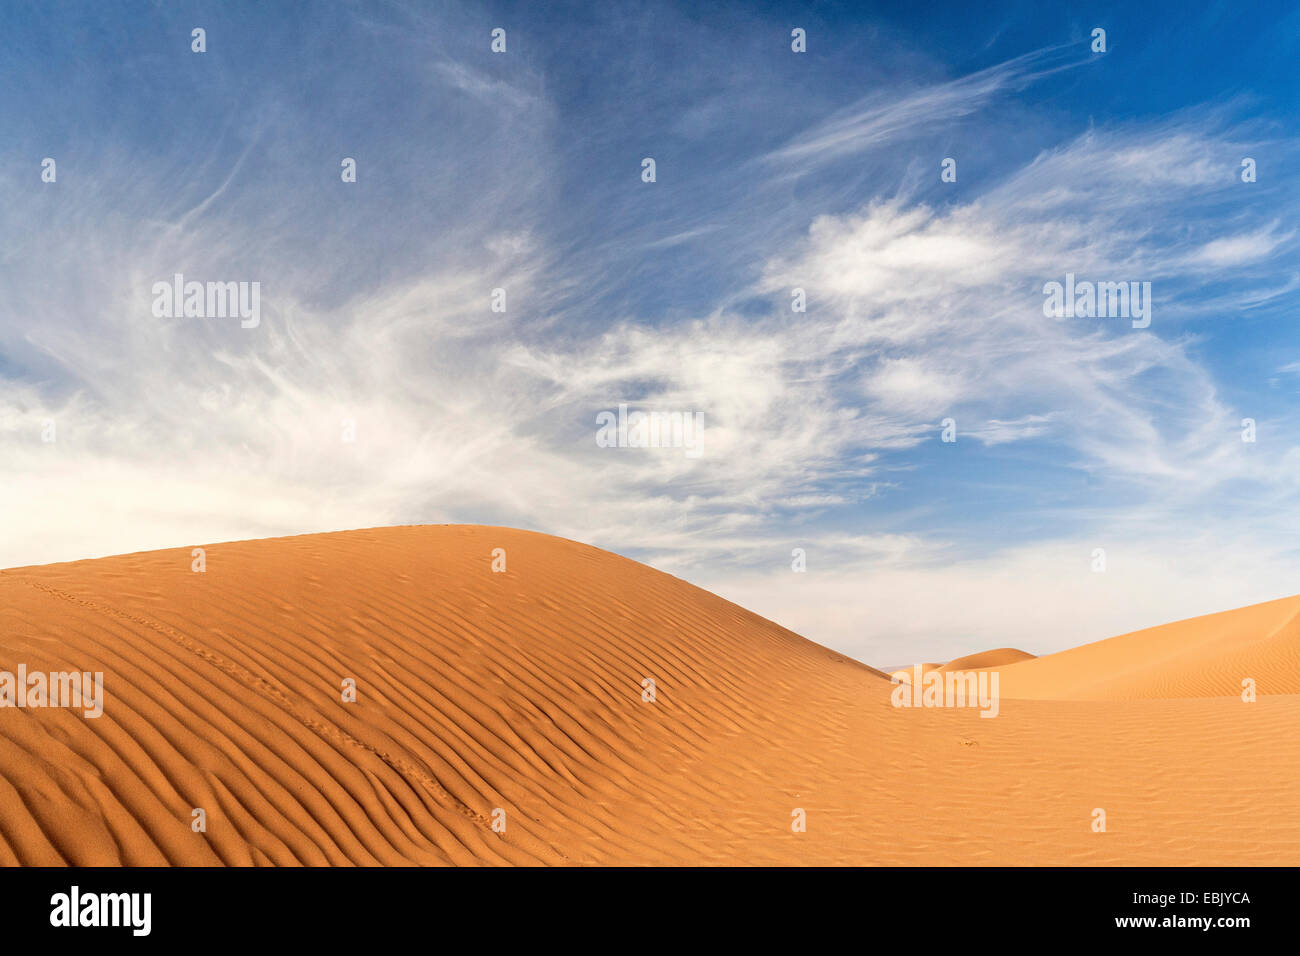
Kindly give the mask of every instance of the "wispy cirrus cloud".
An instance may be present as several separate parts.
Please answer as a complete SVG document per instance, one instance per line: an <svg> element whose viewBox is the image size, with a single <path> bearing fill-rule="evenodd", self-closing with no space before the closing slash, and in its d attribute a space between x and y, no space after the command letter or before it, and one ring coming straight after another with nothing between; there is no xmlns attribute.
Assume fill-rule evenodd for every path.
<svg viewBox="0 0 1300 956"><path fill-rule="evenodd" d="M873 92L796 136L792 141L769 153L763 160L791 175L804 175L827 162L904 141L931 124L948 124L973 116L985 108L997 97L1007 95L1049 75L1090 62L1084 44L1067 44L1033 51L973 73L943 82Z"/></svg>

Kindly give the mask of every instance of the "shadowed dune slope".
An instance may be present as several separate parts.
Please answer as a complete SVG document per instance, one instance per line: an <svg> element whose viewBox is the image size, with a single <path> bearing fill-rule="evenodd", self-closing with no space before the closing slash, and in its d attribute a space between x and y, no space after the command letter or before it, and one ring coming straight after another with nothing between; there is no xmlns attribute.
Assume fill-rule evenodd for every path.
<svg viewBox="0 0 1300 956"><path fill-rule="evenodd" d="M1240 696L1245 678L1253 679L1258 694L1300 694L1300 597L1293 597L1180 621L1111 638L1043 657L999 667L1002 696L1064 700Z"/></svg>
<svg viewBox="0 0 1300 956"><path fill-rule="evenodd" d="M1069 702L1004 700L996 720L969 709L907 709L890 706L891 685L875 672L683 581L607 552L544 535L490 526L403 527L210 545L204 573L194 573L189 548L0 572L0 669L103 671L105 708L99 719L61 708L0 708L0 862L7 864L189 864L1025 863L1294 862L1300 858L1300 750L1291 732L1300 718L1300 698ZM1091 832L1092 808L1107 808L1109 833ZM190 827L195 807L207 814L204 833ZM345 680L355 681L356 702L341 700ZM497 548L505 549L506 571L491 570Z"/></svg>

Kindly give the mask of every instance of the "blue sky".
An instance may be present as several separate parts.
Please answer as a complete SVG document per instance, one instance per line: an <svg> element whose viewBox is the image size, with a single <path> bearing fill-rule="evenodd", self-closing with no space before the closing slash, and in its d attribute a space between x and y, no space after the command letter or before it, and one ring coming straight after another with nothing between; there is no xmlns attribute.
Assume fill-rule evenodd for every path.
<svg viewBox="0 0 1300 956"><path fill-rule="evenodd" d="M226 540L397 523L474 522L536 528L639 557L863 660L892 664L1014 644L1039 654L1134 628L1298 592L1297 261L1297 8L1280 5L1001 4L616 4L54 4L10 5L0 15L0 216L4 226L0 310L0 567ZM262 323L154 317L151 286L179 271L191 279L261 282ZM619 406L704 414L703 453L596 446L596 414ZM1151 282L1153 322L1043 316L1044 282L1080 279ZM807 30L807 53L791 52L792 28ZM357 160L357 182L340 181L342 158ZM507 289L506 312L489 310L492 289ZM191 52L192 28L206 29L207 52ZM57 181L40 181L44 157L56 159ZM656 159L656 182L641 181L642 158ZM1257 182L1241 182L1243 158L1256 160ZM807 572L791 571L792 549L805 549ZM1106 53L1089 49L1095 27L1106 30ZM807 312L790 311L794 287L806 292ZM506 30L506 53L489 49L496 27ZM940 441L943 419L956 421L957 441ZM957 160L957 182L939 178L947 157ZM1256 420L1256 442L1242 442L1242 419Z"/></svg>

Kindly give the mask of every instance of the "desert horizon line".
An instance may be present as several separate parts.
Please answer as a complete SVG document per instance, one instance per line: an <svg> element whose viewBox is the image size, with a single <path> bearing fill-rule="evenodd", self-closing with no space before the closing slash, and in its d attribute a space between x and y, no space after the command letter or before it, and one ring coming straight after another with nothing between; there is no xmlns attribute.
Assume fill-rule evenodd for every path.
<svg viewBox="0 0 1300 956"><path fill-rule="evenodd" d="M503 525L455 522L414 522L241 538L195 544L189 543L38 564L0 568L0 574L66 566L113 559L189 550L196 561L206 561L206 549L230 545L375 532L397 529L434 528L438 527L489 530L536 535L580 545L629 561L674 578L751 613L757 612L712 590L673 573L656 567L650 562L582 540L537 529ZM942 661L909 660L901 664L877 665L851 652L840 650L763 615L758 615L804 639L880 672L887 677L894 672L930 664L945 665L955 661L1001 650L1013 650L1040 659L1116 638L1223 614L1280 602L1300 596L1300 591L1260 601L1254 601L1210 612L1140 624L1130 629L1108 634L1060 649L1039 654L1020 647L978 648Z"/></svg>

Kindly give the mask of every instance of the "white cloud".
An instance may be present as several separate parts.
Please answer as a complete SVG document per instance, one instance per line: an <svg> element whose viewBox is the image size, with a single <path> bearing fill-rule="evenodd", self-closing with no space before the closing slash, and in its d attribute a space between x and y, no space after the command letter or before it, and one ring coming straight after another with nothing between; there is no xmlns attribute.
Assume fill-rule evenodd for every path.
<svg viewBox="0 0 1300 956"><path fill-rule="evenodd" d="M960 78L904 91L893 89L874 92L810 129L766 157L768 162L793 174L804 174L827 161L902 140L929 124L949 123L975 114L997 96L1012 92L1046 75L1087 63L1082 45L1044 48Z"/></svg>
<svg viewBox="0 0 1300 956"><path fill-rule="evenodd" d="M1243 234L1216 239L1208 242L1195 252L1192 258L1194 262L1210 265L1219 268L1242 265L1259 261L1272 255L1295 236L1294 231L1278 234L1276 222L1266 228Z"/></svg>

